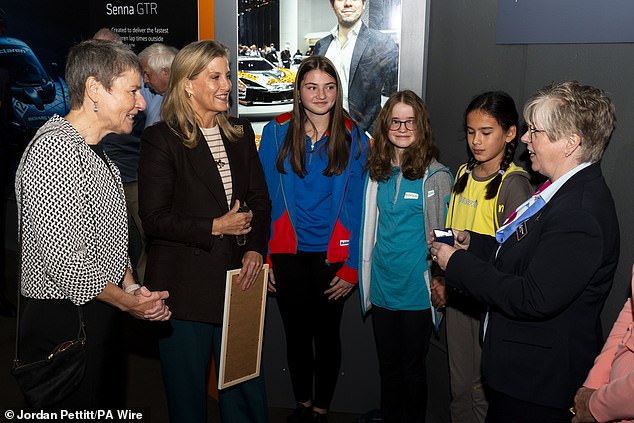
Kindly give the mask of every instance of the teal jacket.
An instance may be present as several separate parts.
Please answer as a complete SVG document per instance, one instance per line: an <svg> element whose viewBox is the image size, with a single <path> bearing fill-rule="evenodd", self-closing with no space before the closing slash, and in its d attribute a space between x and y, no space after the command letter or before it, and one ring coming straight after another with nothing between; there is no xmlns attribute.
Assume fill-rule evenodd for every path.
<svg viewBox="0 0 634 423"><path fill-rule="evenodd" d="M372 305L370 301L370 292L372 261L372 254L376 239L379 211L377 205L377 198L378 182L366 176L361 223L360 243L359 290L361 297L361 305L363 314L367 313ZM423 193L424 226L426 232L436 228L444 228L453 184L453 177L448 167L440 164L434 159L430 164L422 179ZM423 275L429 295L431 295L430 287L432 262L428 256L428 271ZM432 307L434 322L437 322L436 310ZM427 249L427 244L420 247Z"/></svg>

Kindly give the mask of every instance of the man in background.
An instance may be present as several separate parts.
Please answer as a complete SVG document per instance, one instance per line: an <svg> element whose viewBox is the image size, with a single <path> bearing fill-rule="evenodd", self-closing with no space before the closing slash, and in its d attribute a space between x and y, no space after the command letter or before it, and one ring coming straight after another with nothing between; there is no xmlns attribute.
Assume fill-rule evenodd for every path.
<svg viewBox="0 0 634 423"><path fill-rule="evenodd" d="M325 56L333 62L341 79L343 90L344 107L363 130L372 134L374 123L382 105L381 96L387 97L397 90L398 76L398 46L389 36L377 30L368 28L366 24L362 22L361 17L366 5L366 0L329 0L338 22L327 36L319 40L315 45L312 54Z"/></svg>
<svg viewBox="0 0 634 423"><path fill-rule="evenodd" d="M108 28L103 27L105 28L101 28L94 34L93 39L97 39L108 40L117 42L121 43L122 41L120 35L113 31Z"/></svg>
<svg viewBox="0 0 634 423"><path fill-rule="evenodd" d="M167 90L169 82L171 65L174 58L178 51L176 48L159 43L154 43L142 50L138 55L143 69L143 77L144 87L141 92L145 99L147 104L145 112L146 116L145 127L149 127L160 120L160 109L164 95Z"/></svg>
<svg viewBox="0 0 634 423"><path fill-rule="evenodd" d="M281 52L280 54L282 65L285 68L290 69L291 63L291 59L290 46L287 42L285 46L285 47Z"/></svg>

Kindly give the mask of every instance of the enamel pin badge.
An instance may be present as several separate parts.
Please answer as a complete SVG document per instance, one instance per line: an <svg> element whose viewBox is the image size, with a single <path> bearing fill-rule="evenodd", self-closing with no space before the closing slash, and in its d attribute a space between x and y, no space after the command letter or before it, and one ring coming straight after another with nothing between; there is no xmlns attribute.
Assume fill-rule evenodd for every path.
<svg viewBox="0 0 634 423"><path fill-rule="evenodd" d="M519 241L527 235L528 231L526 223L526 222L527 221L523 222L517 227L515 232L516 232L517 241Z"/></svg>

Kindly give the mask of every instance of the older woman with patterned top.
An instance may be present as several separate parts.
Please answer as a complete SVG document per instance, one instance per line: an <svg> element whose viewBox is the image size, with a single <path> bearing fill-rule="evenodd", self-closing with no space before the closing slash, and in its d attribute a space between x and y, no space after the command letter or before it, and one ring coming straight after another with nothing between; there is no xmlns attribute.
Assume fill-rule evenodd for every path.
<svg viewBox="0 0 634 423"><path fill-rule="evenodd" d="M168 296L167 291L151 292L134 283L127 254L128 238L124 195L119 172L100 147L99 142L107 133L130 133L137 113L145 108L145 102L139 92L141 81L140 65L134 53L122 44L101 40L89 40L72 47L67 60L66 75L72 109L66 117L54 116L44 124L26 148L16 176L16 195L19 211L21 242L21 293L29 299L22 317L19 338L21 360L27 362L44 359L55 346L75 336L79 325L78 306L82 309L87 336L87 363L85 376L79 388L54 407L61 409L92 409L109 406L106 377L113 375L108 366L112 361L114 326L117 309L130 312L134 317L152 320L168 320L171 314L164 301Z"/></svg>

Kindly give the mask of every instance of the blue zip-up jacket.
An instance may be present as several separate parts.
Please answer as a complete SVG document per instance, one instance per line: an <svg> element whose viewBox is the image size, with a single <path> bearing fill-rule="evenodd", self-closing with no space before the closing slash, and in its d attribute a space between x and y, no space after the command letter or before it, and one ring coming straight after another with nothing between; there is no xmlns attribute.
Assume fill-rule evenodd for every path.
<svg viewBox="0 0 634 423"><path fill-rule="evenodd" d="M328 223L331 234L327 251L327 259L329 263L343 263L342 268L336 273L340 278L350 283L358 283L359 233L364 181L364 170L369 142L367 137L351 120L346 120L346 127L352 139L348 165L340 175L333 175L334 180L332 196L331 213ZM272 206L270 239L268 245L267 261L271 264L268 255L278 253L288 253L295 254L297 250L297 236L293 225L296 219L296 204L294 196L294 185L299 176L292 170L288 156L283 167L287 173L281 174L276 167L276 161L290 126L291 113L286 113L279 116L264 127L259 150L259 154L268 188Z"/></svg>

